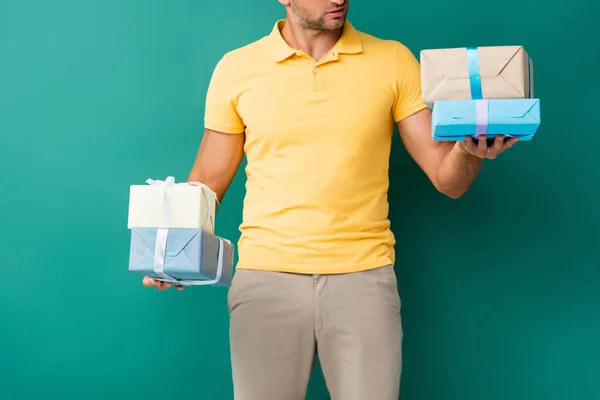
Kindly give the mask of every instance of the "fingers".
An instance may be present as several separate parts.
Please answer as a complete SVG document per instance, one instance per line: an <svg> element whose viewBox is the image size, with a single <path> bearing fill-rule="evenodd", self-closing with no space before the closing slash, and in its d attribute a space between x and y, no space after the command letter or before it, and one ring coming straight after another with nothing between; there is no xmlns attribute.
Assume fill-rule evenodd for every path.
<svg viewBox="0 0 600 400"><path fill-rule="evenodd" d="M518 138L510 138L509 141L508 139L504 145L503 151L510 148L516 143L518 142Z"/></svg>
<svg viewBox="0 0 600 400"><path fill-rule="evenodd" d="M502 152L505 143L504 140L505 139L504 135L500 135L496 136L492 146L491 145L490 154L491 156L495 157Z"/></svg>
<svg viewBox="0 0 600 400"><path fill-rule="evenodd" d="M488 152L488 147L486 137L487 136L483 135L478 137L477 155L481 158L485 158Z"/></svg>
<svg viewBox="0 0 600 400"><path fill-rule="evenodd" d="M489 148L487 149L485 157L489 159L494 159L503 151L504 143L504 135L497 135L494 139Z"/></svg>
<svg viewBox="0 0 600 400"><path fill-rule="evenodd" d="M474 155L477 154L477 148L473 139L471 136L466 136L464 144L466 149L469 153Z"/></svg>
<svg viewBox="0 0 600 400"><path fill-rule="evenodd" d="M169 289L172 285L171 283L161 281L157 281L156 286L157 290L162 291Z"/></svg>
<svg viewBox="0 0 600 400"><path fill-rule="evenodd" d="M505 135L499 135L495 136L494 140L488 145L485 134L478 137L478 143L475 143L474 139L470 136L465 137L464 143L464 147L466 151L473 155L483 159L483 158L494 159L501 153L507 149L512 147L518 140L518 138L511 138L505 141Z"/></svg>
<svg viewBox="0 0 600 400"><path fill-rule="evenodd" d="M184 286L178 285L174 285L173 284L169 282L165 282L154 279L148 277L144 277L142 283L145 287L156 287L157 290L162 291L169 289L172 286L174 286L177 290L182 291L184 288Z"/></svg>
<svg viewBox="0 0 600 400"><path fill-rule="evenodd" d="M148 277L144 277L142 283L145 287L150 287L155 286L156 282L158 282L153 279Z"/></svg>

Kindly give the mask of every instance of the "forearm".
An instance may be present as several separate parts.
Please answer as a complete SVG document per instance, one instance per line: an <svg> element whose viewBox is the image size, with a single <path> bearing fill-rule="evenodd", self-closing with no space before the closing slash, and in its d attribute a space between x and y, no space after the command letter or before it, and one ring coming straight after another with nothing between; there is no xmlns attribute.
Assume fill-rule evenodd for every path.
<svg viewBox="0 0 600 400"><path fill-rule="evenodd" d="M218 202L222 202L229 187L233 177L223 175L217 176L206 174L201 171L192 171L188 177L187 182L199 182L209 187L216 194Z"/></svg>
<svg viewBox="0 0 600 400"><path fill-rule="evenodd" d="M206 130L202 140L193 166L188 177L187 181L194 181L203 183L214 191L220 203L223 199L230 185L243 158L243 149L244 139L243 135L232 135Z"/></svg>
<svg viewBox="0 0 600 400"><path fill-rule="evenodd" d="M218 202L222 201L234 177L239 164L237 159L228 160L224 159L216 161L211 157L203 156L201 152L192 170L191 170L187 180L189 182L193 181L202 183L214 191L217 196Z"/></svg>
<svg viewBox="0 0 600 400"><path fill-rule="evenodd" d="M460 197L469 189L482 167L482 159L467 152L464 147L464 143L458 141L446 154L439 168L437 179L438 189L443 193L452 198L456 198Z"/></svg>

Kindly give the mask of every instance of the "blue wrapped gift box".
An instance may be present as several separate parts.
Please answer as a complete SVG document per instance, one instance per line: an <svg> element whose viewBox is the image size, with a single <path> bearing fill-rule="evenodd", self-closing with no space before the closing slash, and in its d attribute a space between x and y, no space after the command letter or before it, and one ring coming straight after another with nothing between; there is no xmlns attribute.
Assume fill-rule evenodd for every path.
<svg viewBox="0 0 600 400"><path fill-rule="evenodd" d="M531 140L536 132L541 122L540 111L540 99L482 99L480 100L450 100L436 101L433 106L432 125L432 131L433 139L439 141L453 141L462 140L468 136L477 137L484 134L489 138L502 134L508 137L515 137L521 140Z"/></svg>
<svg viewBox="0 0 600 400"><path fill-rule="evenodd" d="M167 281L188 286L210 284L216 286L231 286L233 263L233 246L231 242L216 236L205 230L193 228L131 228L131 235L129 270L158 280Z"/></svg>

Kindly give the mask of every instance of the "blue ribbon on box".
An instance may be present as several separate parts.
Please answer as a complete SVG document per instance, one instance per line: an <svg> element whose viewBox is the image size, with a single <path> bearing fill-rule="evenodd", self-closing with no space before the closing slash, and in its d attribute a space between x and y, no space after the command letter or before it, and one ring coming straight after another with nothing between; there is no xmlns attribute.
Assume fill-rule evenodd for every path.
<svg viewBox="0 0 600 400"><path fill-rule="evenodd" d="M478 53L477 47L467 47L466 50L468 65L468 70L470 83L471 99L474 100L478 100L483 99L482 90L480 71Z"/></svg>
<svg viewBox="0 0 600 400"><path fill-rule="evenodd" d="M477 47L467 47L466 50L468 65L468 69L470 85L471 99L476 101L476 128L475 137L486 134L488 123L488 106L487 101L483 100L478 51Z"/></svg>

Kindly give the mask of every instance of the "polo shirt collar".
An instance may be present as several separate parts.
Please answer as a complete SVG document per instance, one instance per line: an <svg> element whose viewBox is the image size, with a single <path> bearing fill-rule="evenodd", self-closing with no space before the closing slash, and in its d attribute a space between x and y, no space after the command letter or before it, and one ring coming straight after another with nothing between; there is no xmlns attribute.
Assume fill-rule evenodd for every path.
<svg viewBox="0 0 600 400"><path fill-rule="evenodd" d="M284 39L280 30L283 26L286 20L278 20L268 38L271 54L275 62L280 62L297 53L298 50L292 48ZM356 54L362 52L362 43L357 31L350 22L346 21L343 30L342 34L335 46L338 54Z"/></svg>

